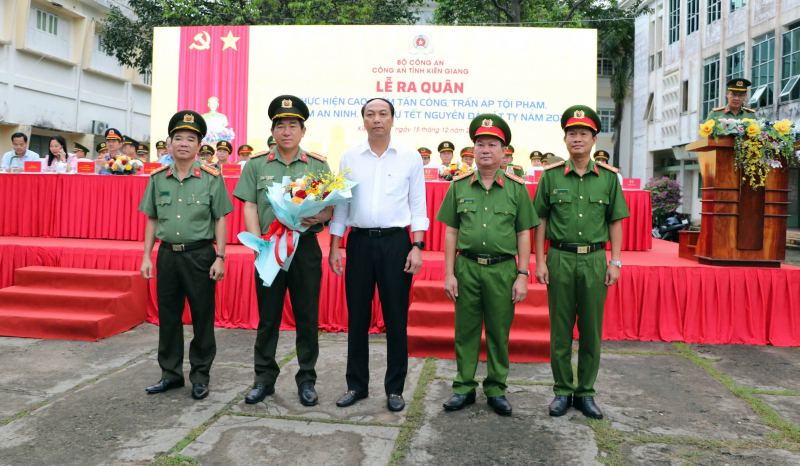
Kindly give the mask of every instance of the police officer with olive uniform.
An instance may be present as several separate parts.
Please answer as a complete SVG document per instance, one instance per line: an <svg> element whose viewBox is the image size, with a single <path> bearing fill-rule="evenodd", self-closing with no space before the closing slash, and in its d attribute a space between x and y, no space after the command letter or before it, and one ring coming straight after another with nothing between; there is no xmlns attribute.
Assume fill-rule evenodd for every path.
<svg viewBox="0 0 800 466"><path fill-rule="evenodd" d="M275 357L286 292L288 288L296 325L296 345L299 368L295 378L301 403L306 406L317 405L318 398L315 388L316 374L315 367L319 352L318 335L319 302L322 273L322 254L316 235L323 230L323 223L331 218L333 209L327 208L315 216L305 219L302 225L311 227L302 233L289 270L279 271L271 286L265 286L257 271L255 283L260 318L254 350L255 372L254 384L244 400L249 404L259 403L275 392L274 384L281 370ZM253 154L243 169L233 195L244 203L245 224L248 232L258 236L265 235L276 218L266 195L266 189L287 176L294 180L306 174L331 173L325 157L300 148L300 142L306 131L305 122L309 116L309 109L298 96L282 95L274 99L268 107L268 114L272 122L272 133L279 143L273 150Z"/></svg>
<svg viewBox="0 0 800 466"><path fill-rule="evenodd" d="M437 149L439 153L442 165L445 167L449 166L452 162L454 153L454 146L452 142L448 141L444 141L439 144Z"/></svg>
<svg viewBox="0 0 800 466"><path fill-rule="evenodd" d="M742 106L747 97L748 89L752 84L749 80L742 78L735 78L727 81L727 91L726 95L728 102L728 106L713 108L706 118L706 121L714 119L725 118L740 120L746 118L751 118L756 119L755 110Z"/></svg>
<svg viewBox="0 0 800 466"><path fill-rule="evenodd" d="M210 166L218 168L216 165L215 155L215 151L214 147L209 144L202 144L198 153L199 157L200 157L201 161Z"/></svg>
<svg viewBox="0 0 800 466"><path fill-rule="evenodd" d="M520 177L525 176L525 172L521 166L513 164L513 155L515 151L512 145L507 145L505 152L505 157L503 161L503 169L515 175Z"/></svg>
<svg viewBox="0 0 800 466"><path fill-rule="evenodd" d="M479 359L482 329L485 324L488 372L482 386L488 402L499 415L510 415L513 409L505 397L506 381L509 369L508 342L516 304L524 300L528 291L530 250L530 230L539 224L524 180L505 171L501 164L507 145L511 140L511 131L503 119L493 114L477 115L470 125L469 134L474 143L477 171L454 178L435 218L447 225L445 237L445 290L449 298L455 302L455 344L458 373L453 383L454 395L443 406L448 411L459 410L475 402L477 382L474 377Z"/></svg>
<svg viewBox="0 0 800 466"><path fill-rule="evenodd" d="M609 153L604 150L597 150L594 154L594 160L597 162L602 162L609 165ZM617 176L621 186L623 182L623 176L617 171Z"/></svg>
<svg viewBox="0 0 800 466"><path fill-rule="evenodd" d="M474 169L474 158L473 147L465 147L460 151L461 161L462 164L466 164L472 169Z"/></svg>
<svg viewBox="0 0 800 466"><path fill-rule="evenodd" d="M162 372L161 381L147 388L148 393L160 393L170 389L184 386L183 362L184 358L184 342L182 318L187 298L190 306L194 336L190 345L189 356L191 367L189 378L192 384L192 398L203 399L209 394L210 369L216 353L214 330L216 281L223 279L227 229L225 216L233 211L233 206L219 171L195 161L195 157L207 129L204 119L196 112L185 110L177 113L171 118L168 127L175 161L154 171L151 175L139 208L148 218L145 233L145 246L141 272L145 279L153 278L153 265L150 258L155 239L161 240L157 260L157 290L159 314L159 336L158 359ZM216 238L217 250L213 245Z"/></svg>
<svg viewBox="0 0 800 466"><path fill-rule="evenodd" d="M547 284L550 321L551 368L553 373L555 398L549 408L550 416L562 416L572 405L588 417L600 419L604 416L594 401L594 385L599 367L604 304L608 288L618 281L621 267L622 219L630 215L616 174L618 169L591 159L591 151L601 127L601 120L594 110L586 106L577 105L567 109L560 120L570 159L548 165L540 180L534 203L542 225L535 233L536 268L535 275L540 283ZM571 363L573 333L576 317L579 331L578 380L574 383ZM607 262L605 245L611 241L611 260ZM544 257L545 239L550 240L546 263Z"/></svg>
<svg viewBox="0 0 800 466"><path fill-rule="evenodd" d="M273 136L269 136L267 143L269 150L271 150L277 145Z"/></svg>

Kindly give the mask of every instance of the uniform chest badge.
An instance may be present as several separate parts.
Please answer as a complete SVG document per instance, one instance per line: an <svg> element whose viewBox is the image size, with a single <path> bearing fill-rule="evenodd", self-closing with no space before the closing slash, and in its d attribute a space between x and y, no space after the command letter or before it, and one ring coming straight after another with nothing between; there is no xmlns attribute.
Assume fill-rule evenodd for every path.
<svg viewBox="0 0 800 466"><path fill-rule="evenodd" d="M553 194L567 194L569 193L569 189L554 189L553 192Z"/></svg>

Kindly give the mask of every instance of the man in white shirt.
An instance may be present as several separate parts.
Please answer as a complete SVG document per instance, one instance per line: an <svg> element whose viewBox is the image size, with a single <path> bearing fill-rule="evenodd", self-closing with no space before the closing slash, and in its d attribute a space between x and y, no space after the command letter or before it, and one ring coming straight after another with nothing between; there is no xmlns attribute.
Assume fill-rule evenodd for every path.
<svg viewBox="0 0 800 466"><path fill-rule="evenodd" d="M343 152L340 163L339 172L349 170L348 178L359 183L353 190L353 197L349 203L337 205L330 225L331 243L329 262L334 273L341 276L344 270L339 244L347 229L351 228L346 247L349 265L345 274L346 295L348 310L348 358L346 374L348 390L337 402L338 407L347 407L368 396L369 364L368 332L372 313L372 301L377 283L387 334L387 369L384 383L388 409L398 412L406 406L402 396L408 366L407 325L410 289L413 275L421 270L424 232L429 228L426 205L425 183L420 154L394 140L391 135L395 112L392 103L380 97L368 101L362 109L363 122L368 134L368 140ZM408 231L409 225L414 236L412 244Z"/></svg>
<svg viewBox="0 0 800 466"><path fill-rule="evenodd" d="M527 171L526 176L535 176L537 171L544 171L544 167L542 165L542 156L541 152L537 151L532 151L530 155L531 168Z"/></svg>
<svg viewBox="0 0 800 466"><path fill-rule="evenodd" d="M13 150L4 154L0 163L0 168L7 170L11 168L16 168L23 169L25 161L40 161L40 155L27 149L28 139L26 134L18 132L13 134L12 133L11 141L12 139Z"/></svg>

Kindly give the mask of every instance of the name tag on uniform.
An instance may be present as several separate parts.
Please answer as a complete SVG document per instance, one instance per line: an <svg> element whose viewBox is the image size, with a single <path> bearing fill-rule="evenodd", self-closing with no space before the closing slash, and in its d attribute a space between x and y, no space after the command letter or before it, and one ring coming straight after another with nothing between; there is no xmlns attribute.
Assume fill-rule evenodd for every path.
<svg viewBox="0 0 800 466"><path fill-rule="evenodd" d="M264 177L263 176L260 178L263 182L265 180L269 181L270 180L274 180L274 176L270 176Z"/></svg>
<svg viewBox="0 0 800 466"><path fill-rule="evenodd" d="M459 203L464 204L474 204L475 200L474 198L463 198L461 199L460 199Z"/></svg>
<svg viewBox="0 0 800 466"><path fill-rule="evenodd" d="M569 189L554 189L553 192L553 194L567 194L569 193Z"/></svg>
<svg viewBox="0 0 800 466"><path fill-rule="evenodd" d="M169 191L162 191L161 190L160 195L165 196L171 195Z"/></svg>

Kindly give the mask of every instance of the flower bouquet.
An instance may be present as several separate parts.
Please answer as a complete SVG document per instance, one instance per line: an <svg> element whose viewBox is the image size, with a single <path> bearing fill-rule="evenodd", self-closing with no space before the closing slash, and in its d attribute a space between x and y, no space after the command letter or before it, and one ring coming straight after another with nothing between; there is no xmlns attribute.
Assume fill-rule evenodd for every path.
<svg viewBox="0 0 800 466"><path fill-rule="evenodd" d="M134 164L134 160L127 156L121 154L114 159L109 160L104 167L105 170L115 175L134 175L138 172Z"/></svg>
<svg viewBox="0 0 800 466"><path fill-rule="evenodd" d="M221 141L225 141L232 142L235 138L235 132L230 128L220 128L222 129L209 130L206 135L202 142L214 146Z"/></svg>
<svg viewBox="0 0 800 466"><path fill-rule="evenodd" d="M300 238L300 234L309 228L301 225L302 220L316 215L327 207L346 202L352 197L351 189L358 183L345 179L344 174L319 173L307 175L294 181L286 175L280 183L275 182L272 187L267 188L267 195L276 217L265 235L259 237L247 232L242 232L237 236L243 244L259 253L255 266L265 286L271 286L279 270L288 270Z"/></svg>
<svg viewBox="0 0 800 466"><path fill-rule="evenodd" d="M445 167L442 173L441 178L447 181L452 181L456 177L461 175L472 171L470 166L464 163L459 164L453 163L446 167Z"/></svg>
<svg viewBox="0 0 800 466"><path fill-rule="evenodd" d="M783 168L800 165L800 152L795 152L795 143L798 138L798 132L794 123L786 119L774 122L769 122L765 119L746 119L738 120L722 118L718 120L709 120L702 124L698 133L703 137L712 137L716 140L721 136L733 135L735 143L735 161L742 174L742 185L746 180L755 189L765 185L767 176L772 169Z"/></svg>

